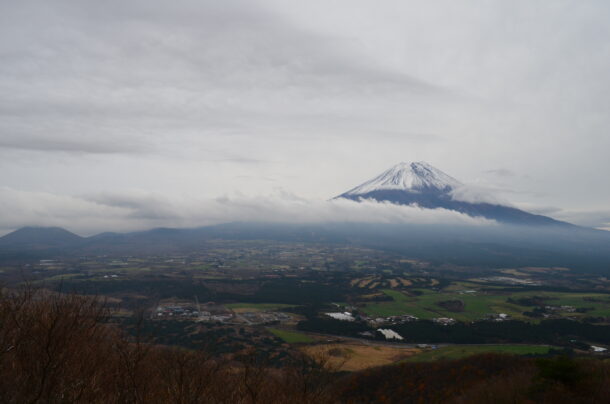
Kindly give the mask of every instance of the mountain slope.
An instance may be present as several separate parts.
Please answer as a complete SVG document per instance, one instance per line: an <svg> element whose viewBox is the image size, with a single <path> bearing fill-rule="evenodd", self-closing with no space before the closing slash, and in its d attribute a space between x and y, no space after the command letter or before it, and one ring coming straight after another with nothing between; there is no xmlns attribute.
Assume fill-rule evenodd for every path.
<svg viewBox="0 0 610 404"><path fill-rule="evenodd" d="M417 205L421 207L431 209L442 208L457 211L475 217L482 217L505 223L528 225L550 225L569 226L573 225L544 216L537 215L512 207L498 204L486 203L472 203L455 199L452 192L464 185L459 181L439 170L424 162L403 163L398 164L372 179L336 197L354 200L370 199L404 205Z"/></svg>
<svg viewBox="0 0 610 404"><path fill-rule="evenodd" d="M56 227L23 227L0 238L0 246L5 247L38 249L39 248L51 248L71 246L79 243L85 239L62 228Z"/></svg>

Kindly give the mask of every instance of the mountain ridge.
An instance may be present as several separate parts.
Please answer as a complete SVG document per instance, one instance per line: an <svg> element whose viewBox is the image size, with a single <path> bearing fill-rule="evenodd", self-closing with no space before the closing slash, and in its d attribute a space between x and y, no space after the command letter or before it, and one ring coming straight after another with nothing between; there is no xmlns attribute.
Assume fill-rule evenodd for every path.
<svg viewBox="0 0 610 404"><path fill-rule="evenodd" d="M31 248L38 248L59 247L72 245L86 239L63 228L59 227L25 226L0 237L0 246L5 247L21 247L28 246Z"/></svg>
<svg viewBox="0 0 610 404"><path fill-rule="evenodd" d="M610 269L610 232L575 226L571 227L537 226L526 227L505 224L488 226L469 226L434 224L378 223L269 223L234 222L197 228L169 229L160 228L130 233L105 233L101 237L93 236L79 239L70 245L44 248L32 248L25 244L17 247L8 247L0 242L0 262L22 263L37 259L45 259L66 256L102 256L109 255L134 256L144 255L187 254L198 249L205 248L216 240L238 241L249 240L265 240L321 244L356 245L395 252L419 259L470 266L475 265L501 268L533 266L546 267L562 266L580 270L588 270L607 274Z"/></svg>

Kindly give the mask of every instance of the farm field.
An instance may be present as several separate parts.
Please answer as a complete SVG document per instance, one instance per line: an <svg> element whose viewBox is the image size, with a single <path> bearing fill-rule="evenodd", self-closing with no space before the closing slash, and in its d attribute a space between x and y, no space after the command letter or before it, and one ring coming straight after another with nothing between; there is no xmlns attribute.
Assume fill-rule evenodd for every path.
<svg viewBox="0 0 610 404"><path fill-rule="evenodd" d="M387 289L382 292L388 296L392 297L393 301L370 304L367 305L363 310L367 315L384 317L405 314L411 314L423 319L438 317L439 314L428 310L421 305L419 297L410 297L399 291L396 291Z"/></svg>
<svg viewBox="0 0 610 404"><path fill-rule="evenodd" d="M356 371L377 366L382 366L398 362L410 357L419 353L420 349L390 347L386 346L373 346L354 343L344 343L340 344L325 344L302 347L302 351L314 358L325 358L329 367L333 369L344 371Z"/></svg>
<svg viewBox="0 0 610 404"><path fill-rule="evenodd" d="M383 292L395 300L391 302L384 302L367 305L364 310L367 314L377 316L389 316L407 314L413 315L421 319L430 319L438 317L450 317L462 321L471 321L484 318L486 314L502 312L518 318L523 317L520 313L524 310L517 305L506 303L506 296L488 295L469 295L454 293L446 293L427 290L419 290L420 296L412 297L398 291L384 290ZM464 311L450 311L438 304L445 301L462 301L464 305Z"/></svg>
<svg viewBox="0 0 610 404"><path fill-rule="evenodd" d="M314 339L304 334L299 332L286 330L282 329L268 328L269 331L277 337L283 340L288 343L310 343L315 341Z"/></svg>
<svg viewBox="0 0 610 404"><path fill-rule="evenodd" d="M404 361L413 362L426 362L430 361L458 359L477 354L488 353L498 353L519 355L536 354L545 354L549 352L550 346L526 345L481 345L465 346L446 346L433 350L423 351L408 358Z"/></svg>
<svg viewBox="0 0 610 404"><path fill-rule="evenodd" d="M278 310L283 308L294 307L294 305L287 304L269 303L231 303L224 306L236 312L242 312L265 311L269 311Z"/></svg>
<svg viewBox="0 0 610 404"><path fill-rule="evenodd" d="M422 319L431 319L437 317L450 317L460 321L472 321L484 318L487 314L498 313L506 313L514 319L525 320L529 319L522 312L533 309L535 305L520 304L512 303L521 299L530 299L535 297L544 302L545 305L560 306L571 306L577 309L586 309L586 313L578 313L556 312L560 315L568 315L577 317L592 316L610 316L610 299L607 294L584 293L542 292L535 291L506 293L477 291L469 294L443 291L439 292L425 289L416 289L420 296L408 296L403 292L387 289L382 292L393 299L393 301L368 304L362 309L367 315L384 317L397 315L410 314ZM441 305L442 302L452 302L463 302L463 308L458 310L449 310ZM512 298L512 302L508 302L508 298Z"/></svg>
<svg viewBox="0 0 610 404"><path fill-rule="evenodd" d="M545 293L536 294L536 295L550 298L548 303L554 305L562 305L573 306L577 308L588 308L592 309L585 314L591 316L610 316L610 296L607 294L583 293L566 293L549 292ZM533 294L515 293L515 297L526 296L530 296Z"/></svg>
<svg viewBox="0 0 610 404"><path fill-rule="evenodd" d="M492 351L522 353L546 351L542 344L575 350L579 356L586 354L585 345L593 345L610 348L607 335L610 328L610 280L605 277L562 271L521 268L469 269L420 262L382 251L312 244L210 240L205 248L193 253L133 258L124 256L72 257L33 261L27 266L1 266L0 279L4 285L19 286L25 275L36 286L58 291L76 291L80 294L99 296L109 303L113 320L131 333L134 329L133 317L145 307L148 332L155 343L197 349L205 345L217 355L232 355L252 347L272 363L281 363L296 351L328 354L331 366L342 365L344 370L356 370L393 363L403 360L431 360ZM198 307L211 315L159 316L157 311L160 306ZM432 351L401 347L406 343L443 344L537 344L534 348L523 345L456 345ZM378 328L389 328L401 335L405 341L386 341ZM474 322L493 314L506 313L512 321ZM351 312L354 321L340 321L327 316L331 312ZM448 316L459 322L446 327L428 320ZM424 321L385 318L408 313ZM532 284L511 283L510 279L527 280ZM561 321L566 318L583 321ZM285 315L270 312L283 311Z"/></svg>

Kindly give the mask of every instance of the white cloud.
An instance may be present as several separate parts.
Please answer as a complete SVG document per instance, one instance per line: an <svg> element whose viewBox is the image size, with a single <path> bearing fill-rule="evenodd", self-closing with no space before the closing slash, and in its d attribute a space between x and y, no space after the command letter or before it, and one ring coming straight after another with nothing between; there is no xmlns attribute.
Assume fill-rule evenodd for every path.
<svg viewBox="0 0 610 404"><path fill-rule="evenodd" d="M64 227L88 234L95 232L99 229L110 229L115 226L117 230L127 229L126 225L121 220L130 213L123 208L102 205L77 197L41 192L29 192L0 187L0 231L4 233L23 226L57 226Z"/></svg>
<svg viewBox="0 0 610 404"><path fill-rule="evenodd" d="M474 185L462 185L462 186L455 188L451 191L451 196L454 200L472 203L486 203L498 205L511 206L511 203L503 198L495 194L494 190L489 189L485 187Z"/></svg>
<svg viewBox="0 0 610 404"><path fill-rule="evenodd" d="M610 230L610 210L606 209L594 210L570 210L558 209L553 213L553 217L560 218L558 219L585 226L606 230Z"/></svg>
<svg viewBox="0 0 610 404"><path fill-rule="evenodd" d="M75 195L119 192L135 187L179 200L185 193L204 201L236 190L265 193L278 186L315 200L335 196L401 161L426 161L468 184L489 167L490 185L520 192L520 198L537 205L596 211L610 198L610 172L609 97L610 26L607 22L610 3L604 0L543 2L522 1L477 3L457 0L434 2L346 0L329 1L241 0L127 1L23 0L0 2L0 185L22 190ZM458 191L455 197L472 201L489 201L479 189ZM155 216L158 211L145 211L140 216ZM87 217L81 203L73 207Z"/></svg>
<svg viewBox="0 0 610 404"><path fill-rule="evenodd" d="M268 196L255 196L235 195L205 200L193 198L183 198L172 200L164 196L141 192L133 192L125 194L102 194L77 197L38 192L27 192L6 188L0 188L0 230L4 233L25 225L48 226L61 226L78 233L88 235L105 231L132 231L160 227L195 227L230 222L275 222L298 223L351 222L387 223L446 224L473 225L489 225L495 222L479 218L473 218L460 213L443 209L430 210L411 206L402 206L368 200L357 202L343 199L326 201L304 199L285 193Z"/></svg>

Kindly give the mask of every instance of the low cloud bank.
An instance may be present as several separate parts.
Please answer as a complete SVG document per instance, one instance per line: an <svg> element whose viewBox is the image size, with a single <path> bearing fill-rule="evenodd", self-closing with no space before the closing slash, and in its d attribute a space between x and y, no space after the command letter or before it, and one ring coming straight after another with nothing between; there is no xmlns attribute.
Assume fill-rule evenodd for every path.
<svg viewBox="0 0 610 404"><path fill-rule="evenodd" d="M513 206L510 202L497 196L493 191L485 187L470 185L463 185L457 188L456 188L451 191L451 196L453 200L471 203L487 203L496 205Z"/></svg>
<svg viewBox="0 0 610 404"><path fill-rule="evenodd" d="M48 193L22 191L9 188L0 188L0 235L24 226L59 226L83 235L90 235L106 231L126 232L159 227L195 227L236 221L301 223L334 222L407 223L424 224L489 225L496 222L481 218L475 218L453 211L442 209L424 209L414 206L403 206L366 200L359 202L341 199L328 201L304 199L285 193L267 196L247 196L238 194L211 199L181 198L172 199L163 195L142 192L110 193L82 196L71 196Z"/></svg>

